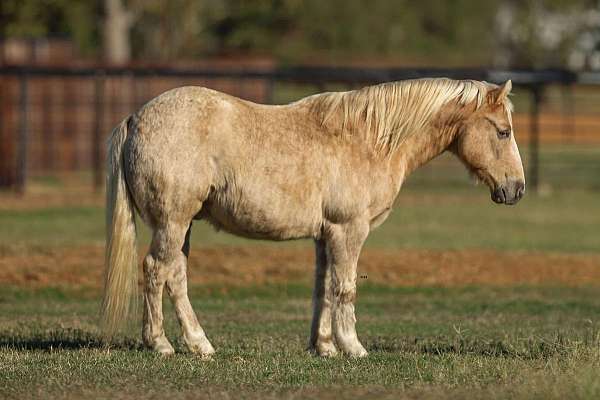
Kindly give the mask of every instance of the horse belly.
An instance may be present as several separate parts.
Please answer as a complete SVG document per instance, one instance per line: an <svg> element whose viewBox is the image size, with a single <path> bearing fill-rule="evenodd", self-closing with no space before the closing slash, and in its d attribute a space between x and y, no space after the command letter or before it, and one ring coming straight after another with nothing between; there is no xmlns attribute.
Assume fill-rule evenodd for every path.
<svg viewBox="0 0 600 400"><path fill-rule="evenodd" d="M322 221L322 211L317 196L294 196L266 186L260 190L240 190L236 193L229 192L219 193L210 196L202 213L202 218L207 220L217 228L239 236L256 239L285 240L312 237L318 235Z"/></svg>

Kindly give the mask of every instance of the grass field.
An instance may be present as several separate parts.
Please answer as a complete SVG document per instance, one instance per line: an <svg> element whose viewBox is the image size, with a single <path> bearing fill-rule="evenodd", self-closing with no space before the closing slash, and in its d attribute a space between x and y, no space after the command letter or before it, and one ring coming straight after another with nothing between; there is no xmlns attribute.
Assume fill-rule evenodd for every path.
<svg viewBox="0 0 600 400"><path fill-rule="evenodd" d="M542 288L538 287L498 288L396 288L362 285L357 308L361 337L371 353L368 359L321 359L310 356L304 351L309 323L309 287L294 285L226 289L214 287L209 291L197 287L192 292L194 302L218 352L211 362L184 353L165 359L142 350L138 339L122 338L113 349L107 350L100 345L94 322L97 306L97 295L84 291L42 290L33 291L4 289L0 298L0 394L16 398L37 397L42 393L60 397L97 396L108 398L125 395L158 398L237 398L240 393L249 398L287 396L296 398L311 397L354 398L356 393L381 397L530 398L596 398L600 393L598 374L600 366L600 299L595 288ZM179 350L183 350L171 310L166 329Z"/></svg>
<svg viewBox="0 0 600 400"><path fill-rule="evenodd" d="M133 398L358 398L513 398L600 399L600 189L599 150L592 148L549 148L542 155L546 173L540 195L529 194L516 208L492 205L486 187L472 187L458 163L444 159L418 172L407 184L390 219L370 237L361 261L357 308L359 335L371 355L366 359L316 359L305 352L310 319L310 282L313 262L309 242L272 243L247 241L216 232L200 223L194 225L192 253L190 261L191 299L218 354L210 362L185 353L171 306L165 299L167 334L180 352L166 359L143 350L139 339L140 321L134 321L109 349L102 345L96 326L101 281L103 230L102 197L87 190L66 191L61 179L36 178L26 199L0 192L0 398ZM146 248L148 232L141 229L141 244Z"/></svg>

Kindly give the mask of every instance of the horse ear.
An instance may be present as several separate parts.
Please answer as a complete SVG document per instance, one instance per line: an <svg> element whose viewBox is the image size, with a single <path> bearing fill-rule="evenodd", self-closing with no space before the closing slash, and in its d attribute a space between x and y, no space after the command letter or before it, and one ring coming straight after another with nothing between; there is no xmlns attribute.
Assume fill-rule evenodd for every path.
<svg viewBox="0 0 600 400"><path fill-rule="evenodd" d="M499 104L503 103L511 91L512 89L512 81L509 79L502 85L495 89L490 92L490 99L492 103Z"/></svg>

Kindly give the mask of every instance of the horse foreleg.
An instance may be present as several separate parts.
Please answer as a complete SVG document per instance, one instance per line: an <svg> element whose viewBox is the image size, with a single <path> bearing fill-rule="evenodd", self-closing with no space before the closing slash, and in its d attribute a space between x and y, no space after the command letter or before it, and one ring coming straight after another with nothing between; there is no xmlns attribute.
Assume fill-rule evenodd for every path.
<svg viewBox="0 0 600 400"><path fill-rule="evenodd" d="M316 261L315 284L313 292L313 315L309 345L309 351L313 352L321 356L333 356L337 354L337 350L333 341L332 332L331 307L332 294L331 289L331 269L327 259L325 242L322 240L315 241L316 257Z"/></svg>
<svg viewBox="0 0 600 400"><path fill-rule="evenodd" d="M177 317L183 332L184 341L191 352L197 353L206 356L213 354L215 351L205 334L190 303L187 291L187 261L189 254L189 242L191 230L191 223L185 237L185 241L182 249L182 253L178 256L178 260L167 280L167 289L173 303Z"/></svg>
<svg viewBox="0 0 600 400"><path fill-rule="evenodd" d="M356 296L357 264L360 251L369 231L369 225L357 222L341 226L337 225L331 227L327 241L327 256L331 261L332 286L333 292L332 326L334 335L338 348L350 356L359 357L367 356L367 352L359 340L355 328L356 321L354 304Z"/></svg>

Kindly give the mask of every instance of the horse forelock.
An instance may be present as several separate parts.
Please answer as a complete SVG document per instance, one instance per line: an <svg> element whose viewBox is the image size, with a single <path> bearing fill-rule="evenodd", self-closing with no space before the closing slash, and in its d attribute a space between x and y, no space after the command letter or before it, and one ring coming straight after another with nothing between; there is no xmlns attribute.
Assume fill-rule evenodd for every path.
<svg viewBox="0 0 600 400"><path fill-rule="evenodd" d="M486 94L496 86L486 82L470 80L452 80L444 78L427 78L379 84L347 92L331 92L312 96L307 99L313 112L318 115L323 125L340 120L342 135L349 137L363 131L368 141L373 145L376 152L380 154L391 154L410 136L416 134L431 121L444 105L452 101L464 105L475 102L475 109L479 109L484 102ZM512 103L507 98L504 105L510 120L512 110Z"/></svg>

